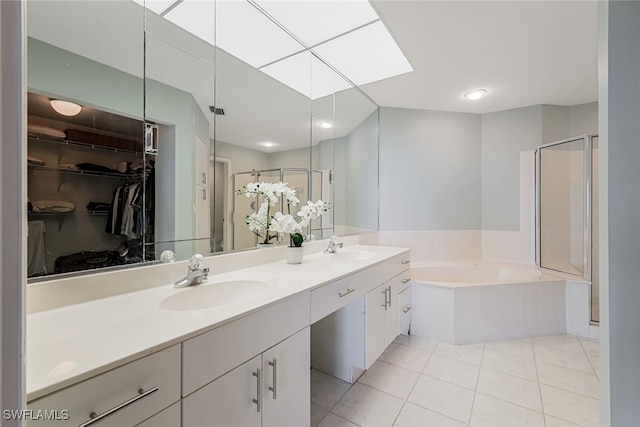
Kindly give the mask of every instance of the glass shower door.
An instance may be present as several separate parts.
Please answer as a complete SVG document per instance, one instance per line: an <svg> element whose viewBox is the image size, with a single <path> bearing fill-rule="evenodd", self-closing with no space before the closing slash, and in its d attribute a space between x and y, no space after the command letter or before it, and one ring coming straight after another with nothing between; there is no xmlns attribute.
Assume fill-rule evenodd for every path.
<svg viewBox="0 0 640 427"><path fill-rule="evenodd" d="M538 151L538 258L540 267L585 278L589 281L591 277L590 264L590 215L589 202L590 150L589 137L581 137L540 147Z"/></svg>

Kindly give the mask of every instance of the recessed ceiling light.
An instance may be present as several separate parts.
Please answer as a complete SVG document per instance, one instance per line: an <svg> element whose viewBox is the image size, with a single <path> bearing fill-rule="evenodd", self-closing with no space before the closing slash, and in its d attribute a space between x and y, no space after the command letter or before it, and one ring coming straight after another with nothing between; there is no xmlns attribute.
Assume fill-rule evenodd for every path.
<svg viewBox="0 0 640 427"><path fill-rule="evenodd" d="M82 106L74 103L62 100L50 100L50 104L53 109L58 113L62 115L71 117L72 116L76 116L82 110Z"/></svg>
<svg viewBox="0 0 640 427"><path fill-rule="evenodd" d="M328 122L324 121L322 121L318 122L318 124L321 128L328 129L333 128L334 126L334 125Z"/></svg>
<svg viewBox="0 0 640 427"><path fill-rule="evenodd" d="M464 97L468 100L477 100L483 97L488 92L484 89L477 89L468 92L464 94Z"/></svg>
<svg viewBox="0 0 640 427"><path fill-rule="evenodd" d="M258 144L268 148L271 148L277 145L277 144L271 141L264 141L266 142L262 142Z"/></svg>

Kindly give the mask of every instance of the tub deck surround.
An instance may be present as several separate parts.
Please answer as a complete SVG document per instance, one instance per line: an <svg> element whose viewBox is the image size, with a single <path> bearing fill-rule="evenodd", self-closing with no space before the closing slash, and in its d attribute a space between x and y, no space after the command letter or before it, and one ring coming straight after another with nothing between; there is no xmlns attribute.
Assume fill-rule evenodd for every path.
<svg viewBox="0 0 640 427"><path fill-rule="evenodd" d="M560 276L540 271L532 265L475 261L471 262L431 263L412 263L412 334L454 344L463 344L567 333L590 336L588 325L584 314L588 309L588 282L577 283Z"/></svg>
<svg viewBox="0 0 640 427"><path fill-rule="evenodd" d="M217 274L214 265L207 284L196 286L207 286L215 283L240 280L264 281L268 285L251 296L226 304L198 310L172 311L161 307L162 301L178 293L194 291L193 287L177 289L172 286L179 276L164 276L156 286L116 294L34 313L27 316L27 400L30 401L183 341L187 339L264 309L290 298L310 298L310 291L408 251L404 248L353 245L345 247L339 251L367 251L374 254L372 258L351 260L333 259L328 255L320 252L305 255L304 262L298 265L287 264L283 256L277 261ZM252 253L260 258L262 250L228 255L229 256L250 257ZM184 271L173 266L158 265L158 270ZM206 267L218 262L218 256L205 259ZM324 249L326 243L317 242L310 251ZM126 280L126 271L113 272L121 280ZM84 281L91 281L93 276L83 276ZM132 268L132 276L141 274ZM44 295L44 289L38 289L39 295ZM101 282L109 282L101 276ZM140 284L132 283L134 289ZM146 268L153 273L153 267Z"/></svg>

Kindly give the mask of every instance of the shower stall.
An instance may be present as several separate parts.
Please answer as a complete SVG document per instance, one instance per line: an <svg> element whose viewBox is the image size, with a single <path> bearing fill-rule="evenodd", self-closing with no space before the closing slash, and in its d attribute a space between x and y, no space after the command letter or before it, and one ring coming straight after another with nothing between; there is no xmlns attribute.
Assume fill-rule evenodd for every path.
<svg viewBox="0 0 640 427"><path fill-rule="evenodd" d="M303 205L308 200L315 200L320 199L331 202L332 200L330 178L332 175L330 170L311 170L304 168L277 168L279 169L256 170L245 172L233 173L233 190L237 190L252 182L286 182L290 188L294 189L299 199ZM244 220L247 216L257 211L259 207L257 199L234 195L232 219L233 223L232 234L232 250L254 247L259 243L257 235L250 231ZM308 233L319 239L331 234L333 227L332 210L329 213L311 223ZM286 207L282 199L276 209L284 212Z"/></svg>
<svg viewBox="0 0 640 427"><path fill-rule="evenodd" d="M598 135L584 135L540 146L536 151L536 199L537 204L536 227L536 262L540 268L571 275L591 282L591 321L599 322L599 306L598 211Z"/></svg>

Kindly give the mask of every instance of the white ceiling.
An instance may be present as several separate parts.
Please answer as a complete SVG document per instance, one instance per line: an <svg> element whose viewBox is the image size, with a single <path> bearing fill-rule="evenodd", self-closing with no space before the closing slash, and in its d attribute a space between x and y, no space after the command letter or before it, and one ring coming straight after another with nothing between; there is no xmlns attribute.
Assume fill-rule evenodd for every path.
<svg viewBox="0 0 640 427"><path fill-rule="evenodd" d="M539 104L574 105L597 101L597 1L560 0L550 1L437 1L373 0L374 6L413 67L413 72L363 86L364 91L382 106L478 113L483 113ZM464 93L474 88L485 88L489 93L480 101L468 101L463 98Z"/></svg>

